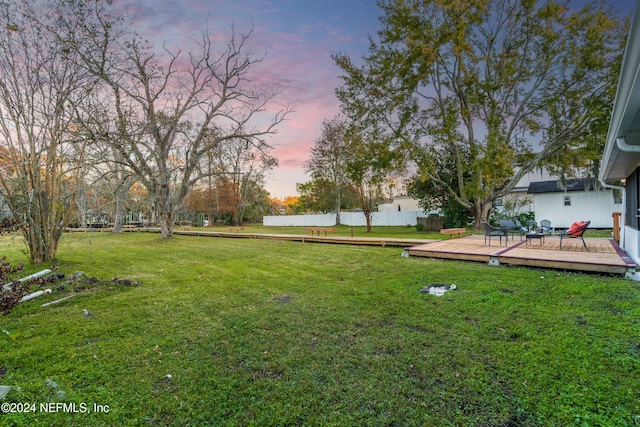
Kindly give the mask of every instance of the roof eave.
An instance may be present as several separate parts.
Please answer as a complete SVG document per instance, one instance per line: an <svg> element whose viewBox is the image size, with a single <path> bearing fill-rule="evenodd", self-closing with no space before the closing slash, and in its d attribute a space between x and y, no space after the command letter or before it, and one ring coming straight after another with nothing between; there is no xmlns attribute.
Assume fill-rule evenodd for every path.
<svg viewBox="0 0 640 427"><path fill-rule="evenodd" d="M629 33L610 123L602 159L602 166L599 176L600 181L604 182L624 179L640 165L640 135L636 134L630 135L630 130L639 126L640 110L640 8L636 8Z"/></svg>

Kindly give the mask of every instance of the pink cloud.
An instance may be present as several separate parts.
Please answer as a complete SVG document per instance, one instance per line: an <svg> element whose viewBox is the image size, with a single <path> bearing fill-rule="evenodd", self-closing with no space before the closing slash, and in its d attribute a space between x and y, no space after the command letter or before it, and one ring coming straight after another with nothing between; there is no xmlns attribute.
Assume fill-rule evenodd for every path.
<svg viewBox="0 0 640 427"><path fill-rule="evenodd" d="M180 41L208 25L221 41L227 39L233 25L237 33L245 33L253 28L248 47L258 57L266 53L266 57L250 71L251 83L279 93L267 111L275 112L284 105L292 105L295 110L279 128L277 134L270 137L269 142L275 146L275 154L280 164L266 188L282 197L295 194L295 184L310 179L303 173L303 166L315 141L319 137L322 121L339 114L339 103L335 96L335 89L340 83L340 71L331 60L331 53L351 52L355 58L366 54L367 35L375 32L378 11L375 2L347 0L326 0L319 2L272 0L206 0L115 0L117 5L128 10L137 29L153 40L166 41L173 47L181 47Z"/></svg>

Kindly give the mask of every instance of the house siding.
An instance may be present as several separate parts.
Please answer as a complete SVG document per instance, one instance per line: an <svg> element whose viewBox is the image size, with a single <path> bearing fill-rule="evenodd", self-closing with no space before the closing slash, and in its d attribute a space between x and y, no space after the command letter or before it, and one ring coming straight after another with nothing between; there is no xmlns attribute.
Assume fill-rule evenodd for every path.
<svg viewBox="0 0 640 427"><path fill-rule="evenodd" d="M550 220L554 228L559 229L568 228L573 222L581 220L587 220L591 221L590 227L595 228L613 228L613 223L612 212L622 210L622 204L614 204L613 191L608 189L602 189L598 191L578 191L568 192L542 193L534 195L535 211L535 219L538 223L542 220ZM569 196L571 201L571 206L565 206L564 201L565 196Z"/></svg>
<svg viewBox="0 0 640 427"><path fill-rule="evenodd" d="M627 254L636 264L640 264L640 259L639 254L640 250L639 245L639 231L629 226L624 226L623 230L625 237L624 245L624 249Z"/></svg>
<svg viewBox="0 0 640 427"><path fill-rule="evenodd" d="M408 197L394 197L393 199L382 203L378 204L378 212L399 212L416 211L420 211L424 210L420 207L418 200Z"/></svg>

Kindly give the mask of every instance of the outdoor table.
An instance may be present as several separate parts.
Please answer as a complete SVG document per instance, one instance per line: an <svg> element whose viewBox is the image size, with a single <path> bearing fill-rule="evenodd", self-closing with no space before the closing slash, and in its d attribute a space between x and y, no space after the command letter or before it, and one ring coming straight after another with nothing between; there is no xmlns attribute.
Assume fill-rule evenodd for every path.
<svg viewBox="0 0 640 427"><path fill-rule="evenodd" d="M526 245L529 245L531 241L531 239L538 239L540 240L540 244L541 246L544 245L544 234L540 233L529 233L525 235L526 241Z"/></svg>

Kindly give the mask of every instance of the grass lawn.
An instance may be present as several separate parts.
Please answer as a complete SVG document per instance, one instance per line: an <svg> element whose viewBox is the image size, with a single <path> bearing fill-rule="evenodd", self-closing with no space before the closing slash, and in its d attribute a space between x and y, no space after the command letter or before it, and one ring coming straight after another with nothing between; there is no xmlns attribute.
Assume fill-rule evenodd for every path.
<svg viewBox="0 0 640 427"><path fill-rule="evenodd" d="M115 276L141 281L138 287L107 285L87 286L72 299L44 308L40 304L67 295L70 287L25 303L0 320L0 384L14 387L4 402L37 404L33 413L0 413L1 426L202 426L269 425L314 426L637 426L640 418L640 284L620 278L419 258L401 258L402 249L273 241L179 236L164 242L152 233L76 233L63 236L59 252L59 270L69 275L78 270L105 280ZM95 403L109 412L69 413L60 405L57 413L43 413L39 403L66 402L93 411ZM25 258L18 238L0 237L0 252L14 262ZM433 283L456 284L458 289L440 297L419 294L421 287Z"/></svg>

